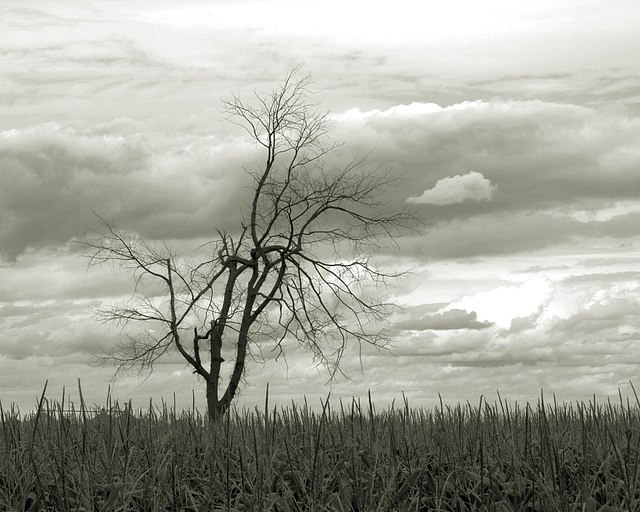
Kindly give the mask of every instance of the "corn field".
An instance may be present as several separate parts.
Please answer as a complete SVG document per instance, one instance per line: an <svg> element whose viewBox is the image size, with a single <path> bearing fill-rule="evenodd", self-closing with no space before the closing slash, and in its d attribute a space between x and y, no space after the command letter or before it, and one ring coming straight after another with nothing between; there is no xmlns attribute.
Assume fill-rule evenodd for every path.
<svg viewBox="0 0 640 512"><path fill-rule="evenodd" d="M233 410L216 424L193 409L179 413L164 403L138 411L108 403L101 409L83 406L65 411L60 403L49 403L43 395L37 410L24 416L14 407L0 408L0 511L103 511L345 511L609 511L640 511L640 407L622 399L614 403L545 403L543 395L535 405L510 404L499 397L495 403L444 405L429 410L411 408L406 399L399 405L377 412L372 400L331 403L328 397L318 412L306 404L269 408L268 397L263 410Z"/></svg>

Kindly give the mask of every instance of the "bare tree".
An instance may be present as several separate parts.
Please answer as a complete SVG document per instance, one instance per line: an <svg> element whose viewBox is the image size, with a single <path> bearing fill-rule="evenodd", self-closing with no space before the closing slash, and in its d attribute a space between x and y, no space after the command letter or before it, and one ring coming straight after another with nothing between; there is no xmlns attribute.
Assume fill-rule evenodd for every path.
<svg viewBox="0 0 640 512"><path fill-rule="evenodd" d="M164 244L156 246L143 239L123 233L112 222L101 219L103 229L83 240L92 264L113 263L132 272L135 283L133 297L125 303L98 309L100 319L122 323L137 322L156 324L155 331L126 338L107 354L123 370L152 371L154 363L167 352L177 350L194 372L205 380L209 416L218 419L228 410L244 374L246 362L266 338L271 340L275 350L283 351L285 340L294 340L311 352L316 362L325 366L332 379L338 371L348 340L384 347L391 341L381 325L394 305L365 290L372 282L380 284L400 274L379 270L368 257L377 248L393 242L401 231L416 225L416 217L406 209L389 211L383 192L395 179L389 171L364 169L362 159L355 159L343 167L328 167L325 157L339 146L328 141L327 130L328 117L309 101L309 77L298 78L297 69L288 75L279 89L267 94L256 94L256 106L247 105L237 95L223 104L230 120L242 126L264 153L264 162L257 171L249 171L253 180L252 199L235 234L217 231L216 238L207 244L207 257L190 265ZM161 287L163 301L144 293L149 282ZM231 362L222 358L223 340L235 354ZM221 379L223 368L231 376Z"/></svg>

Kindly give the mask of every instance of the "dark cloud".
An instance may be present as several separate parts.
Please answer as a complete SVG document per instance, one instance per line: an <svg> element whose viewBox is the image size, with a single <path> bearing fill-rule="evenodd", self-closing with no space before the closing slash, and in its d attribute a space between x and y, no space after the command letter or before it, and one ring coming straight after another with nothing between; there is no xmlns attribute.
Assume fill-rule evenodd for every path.
<svg viewBox="0 0 640 512"><path fill-rule="evenodd" d="M153 146L138 134L119 136L86 134L56 125L45 125L21 131L6 132L0 140L0 165L2 169L3 185L0 195L0 209L3 220L0 230L0 252L6 260L12 261L27 249L63 245L71 238L81 236L86 229L97 224L92 210L109 219L114 219L121 229L135 231L150 238L170 238L183 239L211 233L214 226L221 229L237 225L248 178L238 161L246 147L229 147L227 152L201 139L173 142L164 147Z"/></svg>
<svg viewBox="0 0 640 512"><path fill-rule="evenodd" d="M394 328L400 330L411 330L415 331L436 330L478 329L483 329L492 325L488 322L478 322L476 312L469 312L458 309L452 309L444 312L408 319L394 324Z"/></svg>
<svg viewBox="0 0 640 512"><path fill-rule="evenodd" d="M350 140L347 147L363 150L368 147L376 147L369 159L369 166L390 165L403 177L391 193L397 203L407 200L417 203L419 194L434 194L446 185L454 188L464 176L481 177L483 201L458 201L465 194L461 183L456 190L447 190L447 197L428 197L420 207L431 224L429 235L421 242L432 257L462 257L530 251L572 241L576 236L633 238L638 209L626 214L621 210L608 219L598 218L598 212L618 203L637 202L637 168L640 163L640 154L630 149L640 134L640 122L622 115L569 104L554 104L541 101L508 101L470 102L442 109L435 105L417 104L396 107L383 111L362 112L355 110L336 117L335 131L339 137ZM592 212L591 218L580 218L583 211Z"/></svg>
<svg viewBox="0 0 640 512"><path fill-rule="evenodd" d="M421 258L434 259L444 259L473 258L496 255L529 252L571 242L574 237L593 233L591 227L564 217L560 217L543 212L480 215L464 220L453 220L445 223L437 224L429 230L426 236L412 238L402 242L403 251ZM430 220L435 223L436 216Z"/></svg>
<svg viewBox="0 0 640 512"><path fill-rule="evenodd" d="M611 237L619 239L623 239L635 237L638 235L638 226L640 226L640 211L639 211L617 216L609 220L598 223L594 226L598 234L604 237Z"/></svg>
<svg viewBox="0 0 640 512"><path fill-rule="evenodd" d="M47 357L53 360L73 358L89 364L95 360L94 354L113 341L115 333L91 320L87 304L83 307L76 302L56 301L58 302L32 302L19 306L7 306L0 308L0 317L3 323L3 336L0 342L0 357L19 360L31 357ZM67 327L63 330L58 330L57 325L63 318Z"/></svg>
<svg viewBox="0 0 640 512"><path fill-rule="evenodd" d="M640 282L640 271L630 270L632 271L604 272L592 271L588 273L569 276L563 279L563 283L570 287L594 287L596 284L610 286L616 283L629 283ZM618 257L606 258L596 257L585 260L579 261L579 266L588 268L593 267L607 268L618 263L634 264L627 258Z"/></svg>
<svg viewBox="0 0 640 512"><path fill-rule="evenodd" d="M616 339L620 333L625 337L626 330L618 331L625 326L636 326L640 316L640 299L631 297L612 297L588 306L570 317L557 323L554 328L577 335L587 334L591 337L598 336Z"/></svg>
<svg viewBox="0 0 640 512"><path fill-rule="evenodd" d="M527 211L580 205L594 202L636 198L632 191L637 179L635 170L640 160L640 156L629 150L640 133L640 121L574 105L552 104L539 101L477 101L442 109L425 109L419 104L383 111L346 114L339 119L338 132L349 130L349 144L376 148L371 157L377 164L386 162L405 174L406 184L396 190L407 197L415 196L415 190L429 190L440 180L471 172L478 172L498 188L493 200L482 204L461 204L430 207L439 219L466 217L479 211Z"/></svg>
<svg viewBox="0 0 640 512"><path fill-rule="evenodd" d="M72 236L80 234L87 223L91 207L108 201L114 203L123 199L119 193L111 196L104 195L129 179L130 175L147 165L147 155L144 150L123 144L87 140L69 133L60 132L57 127L45 126L25 133L13 132L0 139L0 165L2 169L3 185L0 195L3 221L0 230L0 250L4 258L13 260L27 248L62 244Z"/></svg>
<svg viewBox="0 0 640 512"><path fill-rule="evenodd" d="M594 70L532 74L516 74L480 80L472 80L468 82L469 86L489 98L494 97L517 97L525 99L541 99L548 102L565 103L576 103L588 105L603 105L610 109L615 106L622 107L627 111L636 113L640 112L637 100L640 95L640 76L628 69L620 68L609 68L606 73L599 73Z"/></svg>

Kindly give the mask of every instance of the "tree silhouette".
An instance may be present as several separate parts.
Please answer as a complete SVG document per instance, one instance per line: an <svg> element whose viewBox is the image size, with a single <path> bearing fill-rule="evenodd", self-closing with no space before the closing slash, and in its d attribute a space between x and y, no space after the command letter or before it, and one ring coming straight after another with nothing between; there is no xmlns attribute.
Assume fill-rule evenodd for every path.
<svg viewBox="0 0 640 512"><path fill-rule="evenodd" d="M175 349L205 382L209 417L220 418L228 409L237 391L253 348L268 339L282 353L285 340L293 340L310 351L316 363L324 365L332 379L338 371L348 341L385 348L391 340L382 326L394 304L364 290L371 282L382 284L401 273L380 270L369 259L374 250L393 242L402 231L420 224L415 215L408 209L390 210L383 192L397 179L386 169L367 170L359 157L342 167L328 166L326 157L341 146L329 142L327 131L328 116L309 101L310 76L299 77L297 67L274 92L256 95L256 104L250 107L237 96L223 103L230 120L243 127L264 154L264 162L257 171L249 171L253 180L251 204L242 212L244 220L233 235L219 230L207 245L207 257L196 263L187 263L164 243L155 245L144 239L121 232L114 223L101 218L102 228L82 241L92 264L112 263L131 272L135 285L130 301L97 309L100 320L127 324L132 322L155 325L116 343L102 359L115 361L119 371L135 368L142 372L151 372L157 359ZM162 287L164 299L161 303L144 293L149 282ZM232 347L233 361L224 361L222 343ZM226 379L220 379L223 368L231 375Z"/></svg>

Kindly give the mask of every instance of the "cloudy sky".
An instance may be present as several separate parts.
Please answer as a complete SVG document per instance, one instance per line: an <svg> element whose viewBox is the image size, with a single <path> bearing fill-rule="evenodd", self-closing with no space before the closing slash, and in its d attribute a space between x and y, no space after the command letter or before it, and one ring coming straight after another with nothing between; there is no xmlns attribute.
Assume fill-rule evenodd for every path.
<svg viewBox="0 0 640 512"><path fill-rule="evenodd" d="M394 283L389 292L405 309L390 319L395 341L391 355L366 349L360 361L355 350L343 363L350 380L340 379L331 387L333 397L365 396L368 389L380 405L406 394L411 405L431 407L441 395L445 402L496 400L496 389L508 400L537 400L541 389L565 401L630 394L629 380L640 386L640 36L638 0L504 0L431 2L398 0L389 5L356 0L170 1L3 0L0 11L0 397L3 407L15 402L23 411L32 408L47 379L51 399L65 394L77 403L79 377L88 403L104 403L109 385L114 398L144 406L150 397L189 406L195 389L197 405L204 406L203 387L177 357L168 357L144 383L133 373L110 383L113 367L92 368L93 354L127 332L96 323L90 308L130 295L132 282L110 268L89 268L72 241L97 226L94 211L115 220L121 229L155 240L166 240L184 252L239 218L245 166L260 156L241 130L223 119L220 100L236 93L250 100L253 91L271 90L300 62L314 80L315 100L331 114L330 136L343 143L335 162L372 151L367 163L371 168L390 167L403 178L388 194L390 202L415 206L431 225L423 236L408 236L376 255L382 264L413 269L412 276ZM252 364L239 404L251 407L262 402L267 381L272 404L307 398L314 405L330 391L325 378L302 352L290 351L286 364L266 351L266 364Z"/></svg>

